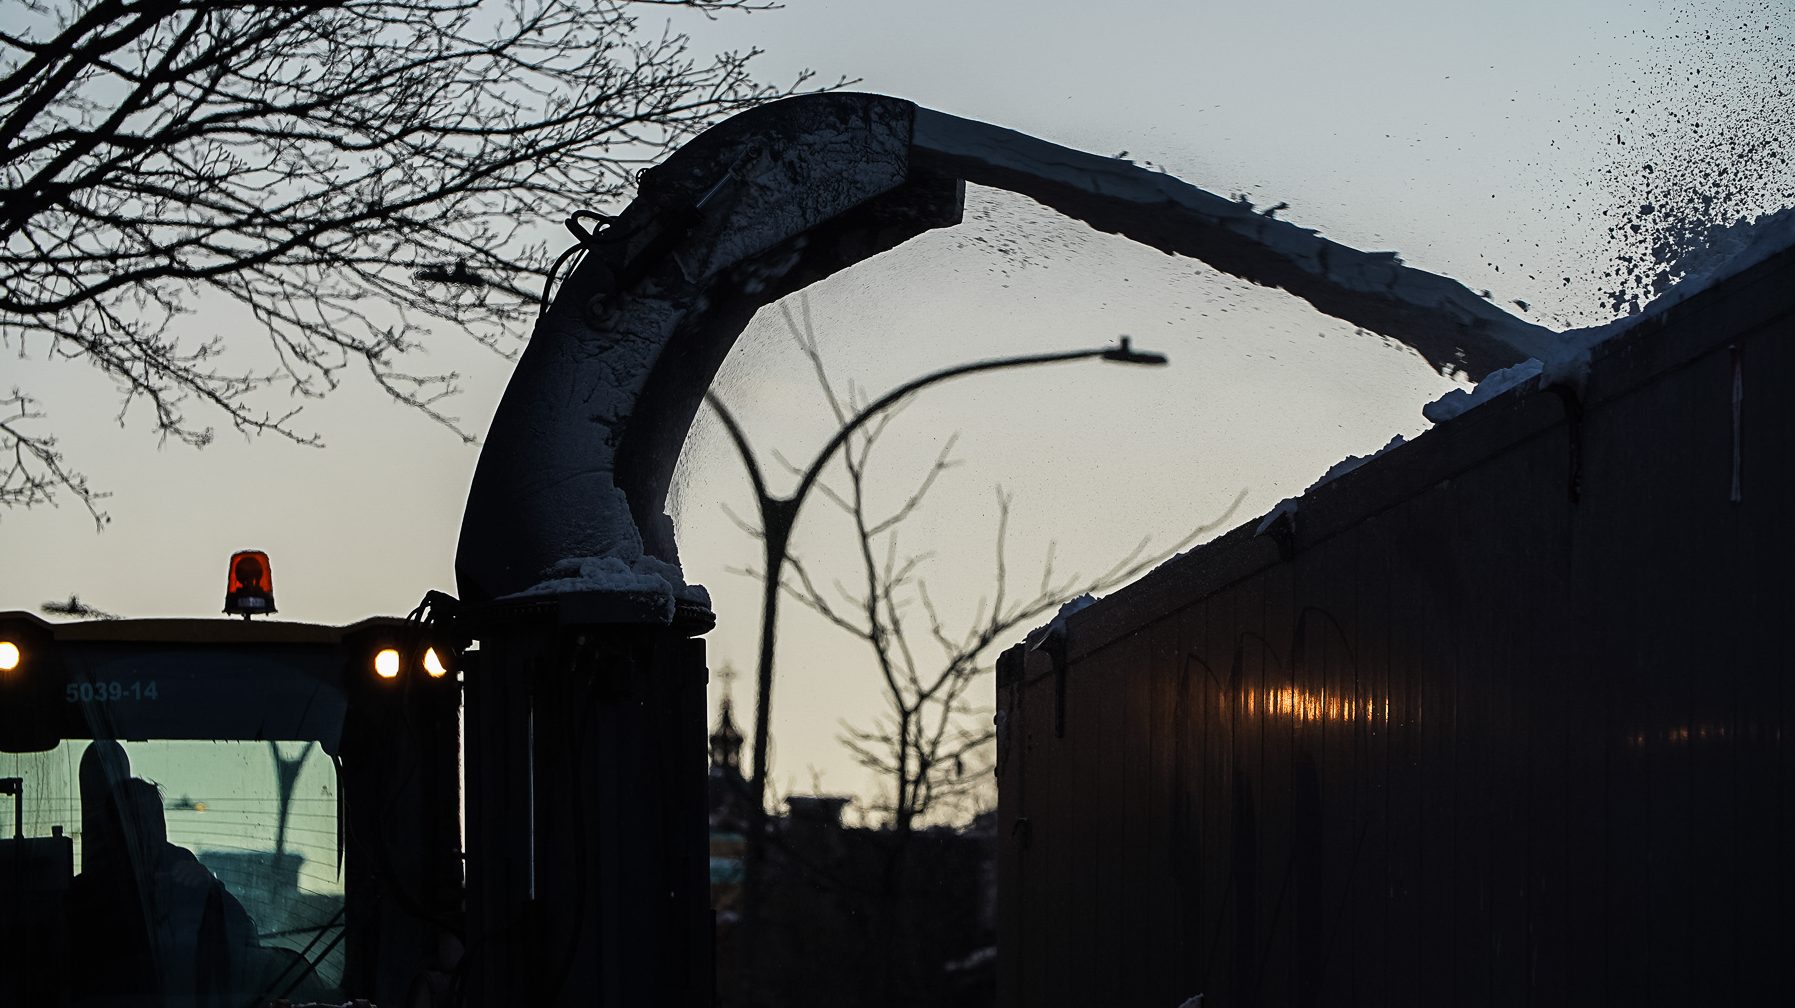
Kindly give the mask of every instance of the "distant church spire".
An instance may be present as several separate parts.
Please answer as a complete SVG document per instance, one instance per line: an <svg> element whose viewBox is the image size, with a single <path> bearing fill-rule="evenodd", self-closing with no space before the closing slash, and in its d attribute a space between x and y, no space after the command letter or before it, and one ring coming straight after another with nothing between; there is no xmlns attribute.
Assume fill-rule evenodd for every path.
<svg viewBox="0 0 1795 1008"><path fill-rule="evenodd" d="M725 665L717 676L723 682L724 694L720 703L719 716L716 728L709 737L711 765L739 773L740 752L743 742L743 737L735 725L732 716L731 684L736 674L731 666Z"/></svg>

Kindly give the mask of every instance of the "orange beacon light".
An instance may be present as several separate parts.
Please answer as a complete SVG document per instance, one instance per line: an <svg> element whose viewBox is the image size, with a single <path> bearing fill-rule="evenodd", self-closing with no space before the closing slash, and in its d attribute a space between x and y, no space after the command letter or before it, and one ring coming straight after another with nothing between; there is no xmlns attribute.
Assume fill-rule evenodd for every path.
<svg viewBox="0 0 1795 1008"><path fill-rule="evenodd" d="M256 550L245 550L234 553L231 558L227 580L227 590L223 612L232 615L242 615L246 620L254 615L264 615L276 612L272 588L271 567L266 553Z"/></svg>

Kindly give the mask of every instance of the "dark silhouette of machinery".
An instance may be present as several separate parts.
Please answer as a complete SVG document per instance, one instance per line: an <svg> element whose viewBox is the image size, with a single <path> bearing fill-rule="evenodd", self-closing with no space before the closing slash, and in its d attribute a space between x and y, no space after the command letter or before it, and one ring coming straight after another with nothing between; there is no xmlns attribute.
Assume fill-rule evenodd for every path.
<svg viewBox="0 0 1795 1008"><path fill-rule="evenodd" d="M1291 292L1328 312L1411 346L1436 365L1480 375L1539 352L1555 335L1505 314L1455 282L1404 266L1393 254L1361 252L1159 173L877 95L833 93L775 101L715 125L644 175L637 199L613 218L584 212L569 222L584 254L546 308L496 414L468 497L456 560L460 600L431 592L409 620L372 620L340 628L262 621L120 620L52 625L26 613L0 613L0 751L50 755L104 740L302 742L320 746L336 776L341 910L295 946L277 982L249 994L273 999L301 991L331 955L342 961L334 990L386 1004L701 1005L711 1002L702 634L715 622L705 594L684 584L665 497L675 461L702 396L731 345L758 307L930 229L959 223L965 182L1013 190L1090 224ZM70 941L64 910L76 876L66 808L31 811L47 774L22 778L27 819L45 833L8 840L0 859L0 922L12 965L0 970L0 1001L61 1004L69 968L92 950ZM233 559L227 613L274 612L268 558L249 552ZM465 794L457 770L457 702L465 699ZM283 876L282 845L271 841L268 877ZM474 279L436 268L431 277L457 283Z"/></svg>

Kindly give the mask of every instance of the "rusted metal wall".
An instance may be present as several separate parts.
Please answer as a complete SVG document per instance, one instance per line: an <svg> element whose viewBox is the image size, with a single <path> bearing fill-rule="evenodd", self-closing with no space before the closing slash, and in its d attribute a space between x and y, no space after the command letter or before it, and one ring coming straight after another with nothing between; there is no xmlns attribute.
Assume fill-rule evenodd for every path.
<svg viewBox="0 0 1795 1008"><path fill-rule="evenodd" d="M1063 647L1013 648L999 664L1000 1004L1176 1006L1200 991L1216 1006L1708 1005L1785 1003L1795 995L1795 780L1790 754L1792 574L1795 255L1785 252L1603 348L1580 395L1524 390L1502 397L1311 493L1282 539L1244 527L1070 619Z"/></svg>

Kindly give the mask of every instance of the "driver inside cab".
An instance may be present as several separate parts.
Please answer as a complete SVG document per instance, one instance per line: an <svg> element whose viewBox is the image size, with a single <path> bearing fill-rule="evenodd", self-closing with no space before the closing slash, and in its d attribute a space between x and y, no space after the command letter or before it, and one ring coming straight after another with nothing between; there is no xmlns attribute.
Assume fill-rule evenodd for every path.
<svg viewBox="0 0 1795 1008"><path fill-rule="evenodd" d="M190 851L168 841L161 793L153 783L130 775L127 755L117 742L99 739L88 746L79 765L83 825L81 873L70 883L68 913L70 947L81 967L73 972L71 994L75 1006L154 1005L191 1007L238 1005L258 978L252 975L261 966L254 925L240 903Z"/></svg>

